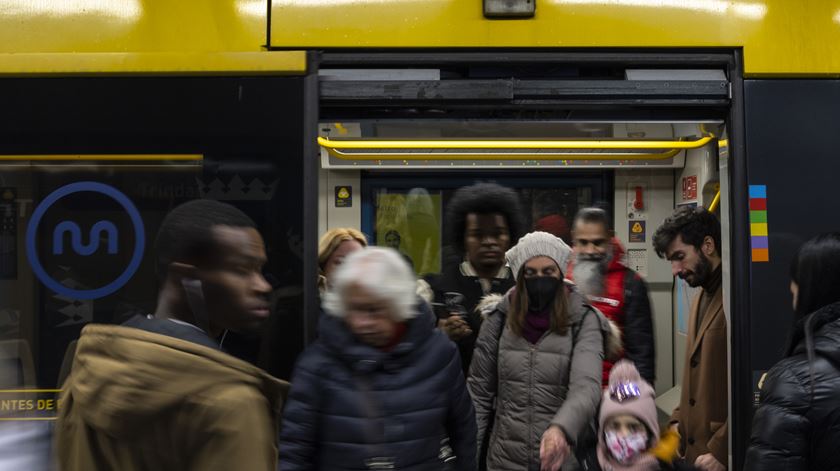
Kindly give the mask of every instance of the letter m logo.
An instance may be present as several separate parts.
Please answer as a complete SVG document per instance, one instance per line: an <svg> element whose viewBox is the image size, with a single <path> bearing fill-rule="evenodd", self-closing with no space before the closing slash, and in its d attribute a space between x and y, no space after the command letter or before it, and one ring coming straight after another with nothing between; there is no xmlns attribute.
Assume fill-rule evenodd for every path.
<svg viewBox="0 0 840 471"><path fill-rule="evenodd" d="M88 256L94 253L98 250L102 233L105 233L107 241L107 252L115 255L118 251L118 228L110 221L103 220L95 223L90 230L88 245L82 243L82 233L80 227L75 222L69 221L62 221L55 228L53 234L53 254L64 254L64 234L70 233L71 244L73 251L84 256Z"/></svg>

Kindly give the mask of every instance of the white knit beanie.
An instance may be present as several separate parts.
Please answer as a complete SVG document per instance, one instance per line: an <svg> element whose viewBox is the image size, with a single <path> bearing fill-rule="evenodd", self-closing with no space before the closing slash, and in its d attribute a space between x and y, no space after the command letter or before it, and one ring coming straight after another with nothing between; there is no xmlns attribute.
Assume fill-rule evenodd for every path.
<svg viewBox="0 0 840 471"><path fill-rule="evenodd" d="M532 232L522 237L516 245L506 252L506 258L514 276L518 276L523 265L530 259L540 256L545 256L550 258L556 262L560 268L561 272L565 271L568 259L572 249L561 239L553 235L546 232Z"/></svg>

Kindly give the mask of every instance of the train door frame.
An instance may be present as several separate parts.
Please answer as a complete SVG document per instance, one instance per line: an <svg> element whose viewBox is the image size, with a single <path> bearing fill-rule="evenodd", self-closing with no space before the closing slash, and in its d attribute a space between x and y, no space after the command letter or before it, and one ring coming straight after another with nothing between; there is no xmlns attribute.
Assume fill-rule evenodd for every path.
<svg viewBox="0 0 840 471"><path fill-rule="evenodd" d="M753 411L750 351L750 257L748 188L744 101L744 58L742 49L735 49L729 67L731 101L726 126L728 137L728 194L721 193L721 214L729 218L729 229L727 233L729 242L723 244L729 255L723 262L728 262L729 270L724 279L724 287L729 286L729 296L725 292L724 309L728 319L730 387L729 413L730 469L742 469L750 435Z"/></svg>
<svg viewBox="0 0 840 471"><path fill-rule="evenodd" d="M721 206L722 219L728 220L722 249L728 256L724 258L724 287L728 292L725 301L725 310L729 327L729 355L730 460L736 470L741 468L749 437L752 413L752 392L749 369L749 320L742 313L749 313L749 238L744 111L743 52L740 48L706 50L694 49L642 49L635 51L590 49L561 51L515 51L507 50L471 52L451 51L437 52L395 49L386 51L352 50L323 50L321 57L321 66L354 68L399 66L406 63L405 57L414 55L411 65L422 68L436 63L454 64L472 60L503 60L509 63L525 63L538 60L554 60L559 63L576 61L582 64L610 64L617 63L665 68L677 64L683 67L721 66L726 73L729 84L726 112L723 116L728 142L727 174L721 174L722 197ZM667 107L667 100L660 100L654 108L665 111L655 119L685 119L685 115L694 116L690 104L687 112ZM331 83L326 90L322 88L319 103L322 110L327 103L342 95L341 84ZM586 99L609 91L590 89L588 97L561 95L560 103L586 107ZM614 97L593 108L592 115L605 116L603 110L622 100ZM356 102L373 89L358 88L347 97ZM392 99L406 99L407 95L398 93ZM697 99L693 106L701 105L702 99ZM643 97L636 104L648 101ZM650 103L656 102L656 97L651 97Z"/></svg>

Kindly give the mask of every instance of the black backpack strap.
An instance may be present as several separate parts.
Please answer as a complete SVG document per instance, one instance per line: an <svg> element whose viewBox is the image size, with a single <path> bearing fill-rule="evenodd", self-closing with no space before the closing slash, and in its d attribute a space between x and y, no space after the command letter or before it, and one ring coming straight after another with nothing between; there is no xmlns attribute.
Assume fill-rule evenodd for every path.
<svg viewBox="0 0 840 471"><path fill-rule="evenodd" d="M590 306L586 306L586 312L582 316L579 322L572 325L572 335L573 347L576 342L578 335L582 327L583 323L586 319L590 312L594 311Z"/></svg>

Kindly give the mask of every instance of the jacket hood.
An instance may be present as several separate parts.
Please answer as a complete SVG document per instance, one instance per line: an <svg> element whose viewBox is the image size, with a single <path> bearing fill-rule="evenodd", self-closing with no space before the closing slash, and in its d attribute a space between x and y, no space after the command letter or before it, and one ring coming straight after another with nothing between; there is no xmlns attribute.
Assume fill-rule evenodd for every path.
<svg viewBox="0 0 840 471"><path fill-rule="evenodd" d="M620 241L615 236L609 241L612 249L612 256L607 271L622 270L629 268L626 251Z"/></svg>
<svg viewBox="0 0 840 471"><path fill-rule="evenodd" d="M589 305L570 280L564 279L564 283L569 293L569 304L571 308L571 323L580 322L587 309L592 309L598 316L604 340L604 359L611 361L617 361L623 353L623 341L620 327L597 309ZM509 290L505 295L493 294L483 297L474 310L485 319L497 312L507 316L515 291L515 287Z"/></svg>
<svg viewBox="0 0 840 471"><path fill-rule="evenodd" d="M795 348L794 353L818 354L823 357L830 359L834 364L840 366L840 302L825 306L807 317L804 324L804 337Z"/></svg>
<svg viewBox="0 0 840 471"><path fill-rule="evenodd" d="M278 416L289 385L269 375L257 367L217 350L176 338L129 327L91 324L83 329L78 345L71 376L65 385L64 395L71 394L84 421L93 427L113 436L128 437L144 431L143 422L156 415L168 413L188 398L212 397L218 387L249 385L258 390L265 396L271 408Z"/></svg>
<svg viewBox="0 0 840 471"><path fill-rule="evenodd" d="M434 316L428 304L420 300L417 305L418 315L407 321L407 329L401 341L391 351L386 352L363 343L358 340L349 329L343 319L330 315L322 316L319 322L319 341L326 350L336 357L347 363L355 370L361 372L370 372L379 369L397 369L408 361L410 354L419 349L422 344L427 341L434 332Z"/></svg>

